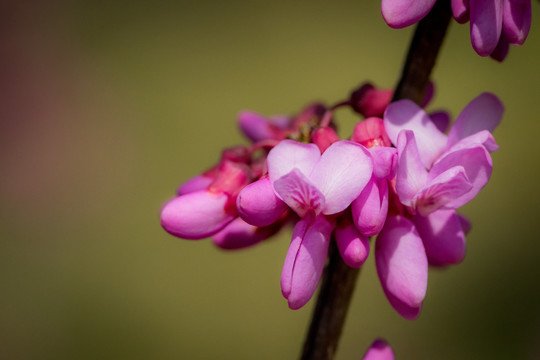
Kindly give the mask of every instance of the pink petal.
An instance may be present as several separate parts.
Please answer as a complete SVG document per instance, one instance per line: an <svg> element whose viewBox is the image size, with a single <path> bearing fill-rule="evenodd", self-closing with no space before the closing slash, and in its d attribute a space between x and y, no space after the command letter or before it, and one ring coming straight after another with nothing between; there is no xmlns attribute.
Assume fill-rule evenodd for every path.
<svg viewBox="0 0 540 360"><path fill-rule="evenodd" d="M201 239L214 234L219 231L236 218L236 214L232 214L225 211L225 208L229 199L227 195L223 193L214 193L206 190L202 190L177 197L168 202L161 211L161 224L166 231L173 235L187 239Z"/></svg>
<svg viewBox="0 0 540 360"><path fill-rule="evenodd" d="M463 215L456 213L456 215L465 234L466 235L471 231L472 225L469 219Z"/></svg>
<svg viewBox="0 0 540 360"><path fill-rule="evenodd" d="M413 220L422 239L428 259L430 265L442 266L460 263L464 259L466 249L465 236L461 222L457 214L454 210L438 210L426 216L416 215Z"/></svg>
<svg viewBox="0 0 540 360"><path fill-rule="evenodd" d="M369 149L370 153L372 154L373 166L373 175L378 179L391 179L395 176L396 168L397 170L398 154L397 149L392 147L375 146Z"/></svg>
<svg viewBox="0 0 540 360"><path fill-rule="evenodd" d="M268 118L252 112L244 111L238 115L238 123L241 130L251 141L256 142L268 139L280 140L284 138L284 132L276 126L270 123Z"/></svg>
<svg viewBox="0 0 540 360"><path fill-rule="evenodd" d="M311 138L312 142L318 146L321 153L324 153L329 146L335 142L339 141L339 138L334 129L327 127L321 127L323 128L318 128L312 133Z"/></svg>
<svg viewBox="0 0 540 360"><path fill-rule="evenodd" d="M436 111L438 112L433 112L429 114L429 116L432 121L440 132L446 133L449 127L450 123L450 116L448 112L444 111Z"/></svg>
<svg viewBox="0 0 540 360"><path fill-rule="evenodd" d="M492 161L490 156L486 149L481 144L474 147L462 149L445 154L433 167L428 175L432 179L447 170L454 167L459 166L463 167L468 179L473 185L470 191L461 196L455 198L446 205L447 208L457 208L472 200L487 183L491 175L492 169Z"/></svg>
<svg viewBox="0 0 540 360"><path fill-rule="evenodd" d="M447 152L448 153L462 149L474 147L479 145L484 147L489 153L496 151L499 147L491 133L487 130L482 130L461 140L453 145Z"/></svg>
<svg viewBox="0 0 540 360"><path fill-rule="evenodd" d="M481 56L488 56L494 51L499 41L502 29L503 7L503 0L472 0L469 2L470 8L470 32L472 45L475 51Z"/></svg>
<svg viewBox="0 0 540 360"><path fill-rule="evenodd" d="M500 37L499 41L496 47L492 53L490 55L491 58L499 62L500 62L504 61L507 56L509 52L510 46L510 44L506 37L506 36L503 32Z"/></svg>
<svg viewBox="0 0 540 360"><path fill-rule="evenodd" d="M518 45L522 45L525 41L529 32L531 24L531 1L522 1L504 0L503 29L507 39L511 44Z"/></svg>
<svg viewBox="0 0 540 360"><path fill-rule="evenodd" d="M426 185L427 181L428 173L421 162L413 132L409 130L405 130L400 133L397 143L399 156L399 160L396 178L396 191L401 202L402 203L407 206L413 206L413 200L417 193Z"/></svg>
<svg viewBox="0 0 540 360"><path fill-rule="evenodd" d="M470 20L469 19L469 9L468 2L470 1L464 0L452 0L451 3L452 11L454 19L455 19L458 23L463 24Z"/></svg>
<svg viewBox="0 0 540 360"><path fill-rule="evenodd" d="M180 186L177 190L177 194L178 196L197 191L206 189L210 185L215 178L203 175L198 175L186 181L182 184Z"/></svg>
<svg viewBox="0 0 540 360"><path fill-rule="evenodd" d="M383 120L377 117L370 117L357 123L354 128L353 133L351 137L351 141L356 142L364 146L369 149L375 146L382 146L386 147L391 146L391 142L386 133Z"/></svg>
<svg viewBox="0 0 540 360"><path fill-rule="evenodd" d="M425 216L441 208L454 208L456 199L468 193L473 188L473 184L468 179L464 168L460 166L456 166L449 169L432 179L428 176L428 185L417 194L414 199L414 205L417 212Z"/></svg>
<svg viewBox="0 0 540 360"><path fill-rule="evenodd" d="M283 140L270 151L267 158L268 170L269 177L272 183L281 177L287 174L295 168L308 177L314 166L321 156L319 149L315 144L305 144L289 140Z"/></svg>
<svg viewBox="0 0 540 360"><path fill-rule="evenodd" d="M414 0L382 0L381 7L382 14L385 21L391 28L401 28L409 26L419 21L428 14L431 9L435 4L435 0L424 0L420 1Z"/></svg>
<svg viewBox="0 0 540 360"><path fill-rule="evenodd" d="M259 227L248 224L240 218L237 218L216 234L211 237L215 245L226 250L234 250L252 246L266 239L274 234L279 230L279 226L275 227L271 226L267 227Z"/></svg>
<svg viewBox="0 0 540 360"><path fill-rule="evenodd" d="M358 198L353 201L351 205L353 219L356 227L363 236L374 236L380 232L384 224L388 211L388 185L386 179L380 180L372 179L364 189Z"/></svg>
<svg viewBox="0 0 540 360"><path fill-rule="evenodd" d="M392 98L393 94L393 90L388 90L375 88L371 83L364 83L363 85L353 92L350 96L350 106L357 112L367 118L375 116L381 117Z"/></svg>
<svg viewBox="0 0 540 360"><path fill-rule="evenodd" d="M391 304L398 313L407 319L412 320L418 317L427 288L428 262L422 241L412 222L404 217L400 216L392 216L387 219L385 226L377 238L375 252L377 272L384 291Z"/></svg>
<svg viewBox="0 0 540 360"><path fill-rule="evenodd" d="M259 180L248 185L239 193L236 204L239 215L249 224L257 226L266 226L272 224L280 218L289 207L284 202L277 197L271 184L269 178L266 176Z"/></svg>
<svg viewBox="0 0 540 360"><path fill-rule="evenodd" d="M238 163L224 159L220 164L216 175L212 183L208 186L208 190L216 193L221 192L225 193L229 195L234 207L236 202L236 197L241 190L244 187L251 182L252 176L250 169L246 164Z"/></svg>
<svg viewBox="0 0 540 360"><path fill-rule="evenodd" d="M310 213L317 215L324 209L326 204L324 195L310 182L310 180L297 169L293 169L291 172L275 181L273 185L276 193L283 201L301 217L303 217Z"/></svg>
<svg viewBox="0 0 540 360"><path fill-rule="evenodd" d="M424 97L420 105L421 108L423 108L427 107L433 98L435 94L435 86L434 82L430 81L425 91Z"/></svg>
<svg viewBox="0 0 540 360"><path fill-rule="evenodd" d="M321 192L325 198L326 202L323 212L326 215L334 214L342 211L350 205L351 203L360 193L372 176L373 166L370 153L362 146L356 143L349 141L338 141L330 146L324 153L315 166L309 178L313 183Z"/></svg>
<svg viewBox="0 0 540 360"><path fill-rule="evenodd" d="M385 341L381 339L376 339L367 351L362 360L394 360L394 356L393 352L391 348Z"/></svg>
<svg viewBox="0 0 540 360"><path fill-rule="evenodd" d="M341 220L335 231L335 236L337 247L344 262L349 266L353 268L358 268L362 266L369 254L370 245L369 244L369 239L359 233L350 220Z"/></svg>
<svg viewBox="0 0 540 360"><path fill-rule="evenodd" d="M489 93L482 93L470 102L461 112L450 130L448 137L448 147L452 146L461 140L467 137L483 130L493 132L500 122L504 111L504 106L496 95Z"/></svg>
<svg viewBox="0 0 540 360"><path fill-rule="evenodd" d="M293 232L293 236L285 261L281 277L281 287L283 296L288 300L288 304L291 309L298 309L306 304L314 294L322 273L326 260L331 234L334 226L321 215L313 220L302 220L297 223Z"/></svg>
<svg viewBox="0 0 540 360"><path fill-rule="evenodd" d="M396 146L399 133L403 130L412 130L415 136L422 162L426 168L430 168L432 164L440 155L444 151L447 140L446 135L440 131L423 110L410 100L401 100L390 104L385 112L384 119L385 128L392 143Z"/></svg>

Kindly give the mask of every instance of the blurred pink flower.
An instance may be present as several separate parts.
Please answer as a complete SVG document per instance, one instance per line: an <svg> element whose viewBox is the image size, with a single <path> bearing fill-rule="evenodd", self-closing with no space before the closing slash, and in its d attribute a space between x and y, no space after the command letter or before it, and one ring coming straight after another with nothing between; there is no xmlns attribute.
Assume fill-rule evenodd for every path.
<svg viewBox="0 0 540 360"><path fill-rule="evenodd" d="M531 24L531 0L452 0L452 12L455 19L460 23L464 23L470 20L470 30L471 42L474 49L481 57L491 55L497 60L502 61L507 54L509 44L522 45L526 40ZM429 13L437 0L382 0L381 9L384 20L391 28L401 28L409 26L419 21Z"/></svg>
<svg viewBox="0 0 540 360"><path fill-rule="evenodd" d="M385 341L381 339L376 339L372 344L365 354L362 360L394 360L394 356L393 352L391 348Z"/></svg>

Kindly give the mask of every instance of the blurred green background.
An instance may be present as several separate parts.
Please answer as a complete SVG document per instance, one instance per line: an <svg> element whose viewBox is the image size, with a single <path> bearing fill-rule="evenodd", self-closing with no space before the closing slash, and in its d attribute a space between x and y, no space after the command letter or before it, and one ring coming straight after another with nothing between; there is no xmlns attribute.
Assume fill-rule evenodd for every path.
<svg viewBox="0 0 540 360"><path fill-rule="evenodd" d="M207 240L187 241L168 236L159 225L159 209L182 181L213 165L223 147L246 142L236 130L236 114L246 108L268 115L296 113L309 100L338 101L362 81L369 80L383 87L395 86L413 29L393 30L385 26L379 11L380 1L124 1L4 1L0 7L0 280L0 359L295 359L299 353L314 301L299 311L290 311L280 293L279 278L291 231L248 250L221 252ZM372 258L364 266L356 289L337 359L359 359L374 337L383 336L391 343L398 359L540 359L539 181L540 79L538 60L540 54L539 5L533 2L533 26L525 46L513 48L503 64L476 55L470 45L468 26L453 22L434 73L438 93L431 109L446 107L455 116L475 95L488 90L497 94L507 106L505 116L495 135L501 149L495 154L492 181L473 202L461 209L474 222L463 264L443 270L431 269L427 296L419 320L412 322L400 318L387 302L378 283ZM356 118L346 110L336 114L346 136Z"/></svg>

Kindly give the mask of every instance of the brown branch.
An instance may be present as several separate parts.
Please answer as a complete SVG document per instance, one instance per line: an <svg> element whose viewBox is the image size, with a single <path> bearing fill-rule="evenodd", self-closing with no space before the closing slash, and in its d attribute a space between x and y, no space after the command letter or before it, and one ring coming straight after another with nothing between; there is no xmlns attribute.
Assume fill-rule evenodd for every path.
<svg viewBox="0 0 540 360"><path fill-rule="evenodd" d="M430 77L433 68L438 54L446 33L451 17L450 0L438 0L429 14L418 24L414 34L402 72L402 75L394 93L393 101L404 99L409 99L418 104L422 102Z"/></svg>
<svg viewBox="0 0 540 360"><path fill-rule="evenodd" d="M335 354L355 285L360 270L348 267L342 260L334 242L330 249L329 261L325 269L319 294L301 356L301 360L332 360ZM429 81L430 75L450 21L451 13L449 0L439 0L431 11L417 26L407 57L400 80L396 88L393 100L408 98L419 104L422 100Z"/></svg>

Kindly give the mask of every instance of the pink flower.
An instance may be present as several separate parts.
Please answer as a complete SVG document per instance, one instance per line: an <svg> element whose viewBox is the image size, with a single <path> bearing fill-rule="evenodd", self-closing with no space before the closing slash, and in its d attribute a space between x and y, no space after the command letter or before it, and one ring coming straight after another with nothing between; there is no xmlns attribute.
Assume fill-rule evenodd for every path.
<svg viewBox="0 0 540 360"><path fill-rule="evenodd" d="M186 239L202 239L218 232L226 226L238 216L236 208L236 199L239 192L251 180L249 168L245 165L226 160L219 165L216 176L208 186L200 190L194 187L192 192L185 193L172 199L164 205L161 214L161 223L164 229L171 234Z"/></svg>
<svg viewBox="0 0 540 360"><path fill-rule="evenodd" d="M501 120L503 107L498 98L491 94L485 92L473 100L459 115L448 136L440 131L420 107L407 100L398 101L390 105L385 113L385 127L392 142L398 147L399 163L396 180L396 191L402 204L410 208L413 214L418 213L425 216L439 209L455 209L472 200L487 183L492 172L492 163L489 152L496 150L497 146L491 133Z"/></svg>
<svg viewBox="0 0 540 360"><path fill-rule="evenodd" d="M415 319L419 314L427 286L427 264L443 266L461 262L465 255L465 235L470 225L454 210L471 200L487 184L492 170L492 162L489 153L498 148L491 134L500 121L504 108L498 98L491 94L485 93L472 100L460 114L447 135L440 131L420 107L407 100L399 101L389 105L384 115L384 126L390 139L397 147L399 160L395 180L391 183L389 216L377 240L375 254L378 274L384 291L392 306L406 319Z"/></svg>
<svg viewBox="0 0 540 360"><path fill-rule="evenodd" d="M362 360L394 360L394 356L393 352L391 348L385 341L381 339L376 339L372 344L365 354Z"/></svg>
<svg viewBox="0 0 540 360"><path fill-rule="evenodd" d="M460 23L464 23L470 20L470 30L471 42L474 49L481 57L491 55L501 62L507 54L509 44L522 45L526 39L531 25L531 0L452 0L452 10L454 18ZM389 26L393 28L401 28L409 26L419 21L428 14L434 5L436 0L382 0L381 9L383 17Z"/></svg>
<svg viewBox="0 0 540 360"><path fill-rule="evenodd" d="M394 177L397 160L397 149L390 147L391 143L385 130L383 120L375 117L371 117L364 120L356 125L351 139L367 147L372 156L374 164L374 169L372 177L358 198L354 200L351 206L352 214L355 226L363 236L374 236L380 232L386 219L388 210L388 181Z"/></svg>
<svg viewBox="0 0 540 360"><path fill-rule="evenodd" d="M252 224L269 225L283 214L284 205L296 213L301 219L294 228L293 237L284 265L281 280L282 292L292 309L297 309L306 304L314 293L325 263L329 244L335 222L332 216L345 210L360 193L371 177L373 166L370 154L363 146L349 141L338 141L329 146L322 155L317 145L300 143L289 140L284 140L271 150L267 157L268 169L268 176L246 187L238 196L237 206L243 219Z"/></svg>

